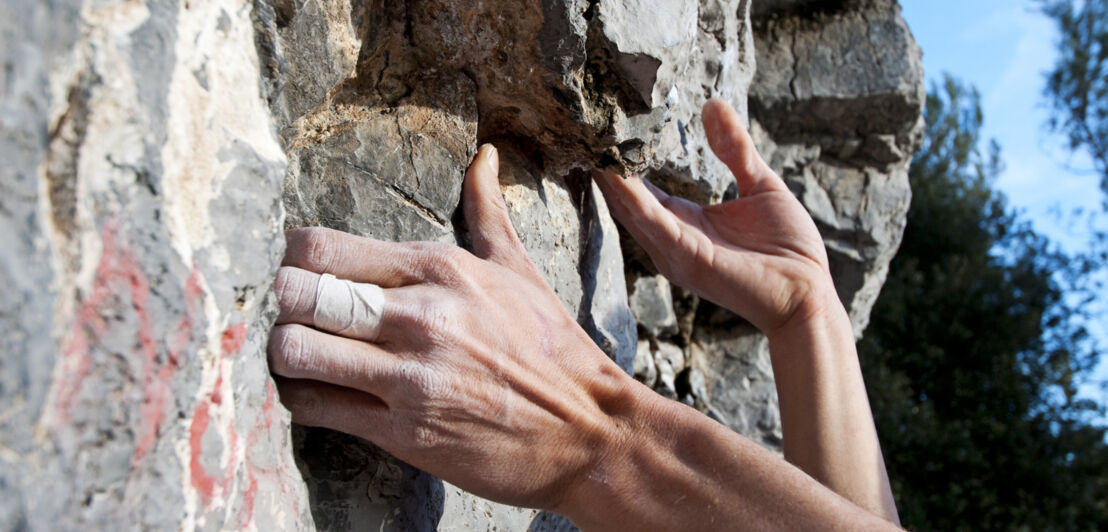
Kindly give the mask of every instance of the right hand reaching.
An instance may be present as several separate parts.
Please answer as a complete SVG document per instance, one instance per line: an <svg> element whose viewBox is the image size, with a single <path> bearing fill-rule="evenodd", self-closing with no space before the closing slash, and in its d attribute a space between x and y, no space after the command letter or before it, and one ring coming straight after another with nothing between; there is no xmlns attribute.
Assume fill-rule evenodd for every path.
<svg viewBox="0 0 1108 532"><path fill-rule="evenodd" d="M836 294L823 242L810 215L759 155L734 110L721 100L710 100L703 109L704 126L711 149L732 171L738 183L739 199L705 207L667 194L643 180L604 173L597 179L616 217L647 252L661 273L677 284L744 317L769 337L770 352L780 404L785 458L845 498L894 523L899 521L869 408L848 315Z"/></svg>
<svg viewBox="0 0 1108 532"><path fill-rule="evenodd" d="M737 181L740 198L715 205L703 206L667 194L643 179L602 172L597 181L616 217L646 251L662 274L675 283L742 316L769 336L842 304L835 297L824 244L811 217L779 178L760 157L734 109L721 100L712 99L703 107L704 126L712 151L730 168Z"/></svg>

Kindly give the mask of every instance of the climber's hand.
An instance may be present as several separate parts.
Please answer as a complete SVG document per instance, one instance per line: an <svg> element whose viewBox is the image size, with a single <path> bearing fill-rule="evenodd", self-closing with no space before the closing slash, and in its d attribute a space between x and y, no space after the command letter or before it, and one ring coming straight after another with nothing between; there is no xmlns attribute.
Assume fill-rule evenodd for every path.
<svg viewBox="0 0 1108 532"><path fill-rule="evenodd" d="M510 222L498 184L496 149L485 145L467 172L463 190L464 211L477 256L451 245L427 243L387 243L320 228L289 231L287 253L275 285L281 311L269 345L271 368L279 377L280 397L298 423L335 429L369 439L401 459L482 496L517 505L555 509L570 486L620 438L622 413L633 408L634 382L603 354L571 317L526 254ZM351 338L321 330L314 320L317 282L323 272L354 281L381 285L385 295L380 332L375 339Z"/></svg>
<svg viewBox="0 0 1108 532"><path fill-rule="evenodd" d="M598 172L597 180L616 217L647 252L661 273L675 283L741 315L771 337L789 325L804 323L836 302L823 242L810 216L781 180L760 157L735 111L724 101L712 99L703 108L704 127L713 152L731 169L738 183L739 199L705 207L667 194L643 179Z"/></svg>

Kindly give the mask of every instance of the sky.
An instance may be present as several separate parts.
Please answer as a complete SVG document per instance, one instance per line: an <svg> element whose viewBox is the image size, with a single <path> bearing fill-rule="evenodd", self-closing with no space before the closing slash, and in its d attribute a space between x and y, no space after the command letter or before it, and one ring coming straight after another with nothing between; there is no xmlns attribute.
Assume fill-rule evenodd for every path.
<svg viewBox="0 0 1108 532"><path fill-rule="evenodd" d="M984 117L983 138L998 140L1005 168L994 185L1007 195L1011 207L1021 210L1039 232L1071 251L1081 249L1087 242L1088 233L1059 215L1080 208L1097 211L1103 197L1088 157L1071 155L1064 147L1064 137L1045 128L1049 113L1042 93L1046 74L1057 57L1055 23L1034 10L1032 0L901 0L903 15L924 53L923 61L928 82L939 81L944 71L972 84L980 91ZM1108 405L1108 394L1091 383L1082 388L1082 394ZM1108 314L1102 312L1094 334L1102 339L1102 345L1108 345ZM1108 380L1107 354L1095 372L1094 380ZM1100 216L1102 226L1108 216Z"/></svg>

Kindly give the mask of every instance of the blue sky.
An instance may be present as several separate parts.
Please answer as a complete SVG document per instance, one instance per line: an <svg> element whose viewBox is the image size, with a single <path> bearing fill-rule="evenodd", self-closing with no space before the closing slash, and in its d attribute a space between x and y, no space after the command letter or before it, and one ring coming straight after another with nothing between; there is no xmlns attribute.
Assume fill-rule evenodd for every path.
<svg viewBox="0 0 1108 532"><path fill-rule="evenodd" d="M1081 208L1098 211L1102 197L1096 175L1079 170L1091 168L1087 157L1070 155L1064 148L1062 136L1047 131L1044 126L1049 115L1042 93L1045 75L1055 61L1056 34L1052 21L1035 11L1031 0L901 0L904 16L924 52L924 65L928 81L939 80L944 71L976 86L981 93L984 118L983 137L999 141L1006 166L995 185L1008 196L1011 206L1024 212L1038 231L1070 250L1078 249L1086 244L1088 234L1056 214ZM1108 344L1107 314L1102 303L1098 330L1093 332ZM1086 395L1108 403L1108 396L1091 384L1082 388ZM1108 380L1108 361L1101 361L1096 380ZM1101 216L1101 226L1108 217Z"/></svg>

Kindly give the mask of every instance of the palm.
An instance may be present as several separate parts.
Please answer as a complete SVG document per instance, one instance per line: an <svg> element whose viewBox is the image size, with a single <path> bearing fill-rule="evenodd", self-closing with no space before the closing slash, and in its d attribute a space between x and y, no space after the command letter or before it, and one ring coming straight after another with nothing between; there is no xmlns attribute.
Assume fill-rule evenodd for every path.
<svg viewBox="0 0 1108 532"><path fill-rule="evenodd" d="M705 122L713 148L732 169L740 186L742 198L705 208L680 198L673 197L638 179L606 178L600 183L618 218L644 248L663 274L675 283L739 314L764 331L776 330L798 312L814 288L813 280L829 279L826 255L821 239L813 221L799 202L756 154L745 131L732 120L716 104L715 109L705 106ZM707 126L716 125L714 132Z"/></svg>
<svg viewBox="0 0 1108 532"><path fill-rule="evenodd" d="M798 201L787 191L773 191L703 209L708 225L699 228L713 241L716 259L710 267L721 279L706 279L714 286L733 284L739 289L735 294L727 294L719 301L709 293L711 287L695 288L701 295L743 315L764 330L776 329L796 311L796 306L810 288L805 285L807 280L829 275L824 247L814 224Z"/></svg>

